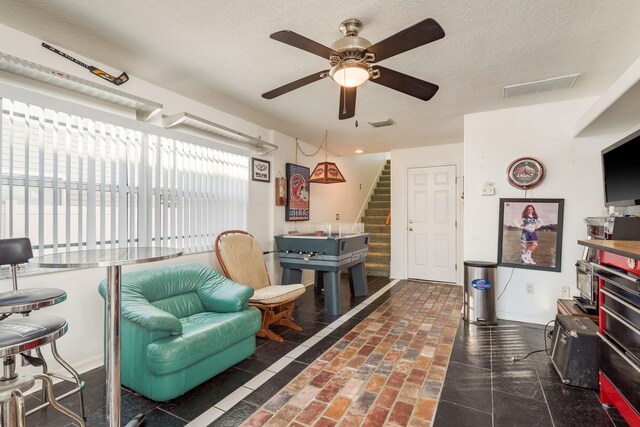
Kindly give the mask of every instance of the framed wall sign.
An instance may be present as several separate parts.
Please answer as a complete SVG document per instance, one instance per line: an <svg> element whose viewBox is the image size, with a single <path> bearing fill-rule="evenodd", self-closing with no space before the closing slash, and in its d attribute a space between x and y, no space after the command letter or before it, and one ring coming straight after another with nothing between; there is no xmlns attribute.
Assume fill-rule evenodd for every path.
<svg viewBox="0 0 640 427"><path fill-rule="evenodd" d="M521 189L530 189L535 187L540 184L544 177L545 171L544 166L536 159L524 157L515 160L507 167L507 177L510 184L515 187Z"/></svg>
<svg viewBox="0 0 640 427"><path fill-rule="evenodd" d="M251 159L252 180L255 181L270 182L270 163L269 161L256 158Z"/></svg>
<svg viewBox="0 0 640 427"><path fill-rule="evenodd" d="M498 253L498 264L501 266L561 272L561 260L564 199L500 199Z"/></svg>
<svg viewBox="0 0 640 427"><path fill-rule="evenodd" d="M285 212L285 221L302 221L309 220L310 195L309 190L309 181L310 169L306 167L286 162L287 198Z"/></svg>
<svg viewBox="0 0 640 427"><path fill-rule="evenodd" d="M275 206L285 206L287 199L287 186L286 179L279 170L275 179Z"/></svg>

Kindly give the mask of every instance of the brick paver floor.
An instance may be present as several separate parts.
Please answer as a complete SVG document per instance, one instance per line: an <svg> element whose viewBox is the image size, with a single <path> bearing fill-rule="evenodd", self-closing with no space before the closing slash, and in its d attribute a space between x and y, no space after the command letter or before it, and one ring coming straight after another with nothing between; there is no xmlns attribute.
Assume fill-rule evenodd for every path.
<svg viewBox="0 0 640 427"><path fill-rule="evenodd" d="M444 379L459 320L462 303L462 287L453 285L408 281L398 283L391 291L393 295L301 373L250 417L242 426L382 426L427 426L431 425Z"/></svg>

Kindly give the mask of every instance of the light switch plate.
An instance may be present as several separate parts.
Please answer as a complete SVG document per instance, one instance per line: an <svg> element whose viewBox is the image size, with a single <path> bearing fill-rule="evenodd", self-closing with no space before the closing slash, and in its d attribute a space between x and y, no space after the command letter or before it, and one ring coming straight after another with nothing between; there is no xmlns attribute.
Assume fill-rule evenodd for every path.
<svg viewBox="0 0 640 427"><path fill-rule="evenodd" d="M495 195L495 187L491 186L487 186L482 188L482 193L480 193L484 196L491 196Z"/></svg>

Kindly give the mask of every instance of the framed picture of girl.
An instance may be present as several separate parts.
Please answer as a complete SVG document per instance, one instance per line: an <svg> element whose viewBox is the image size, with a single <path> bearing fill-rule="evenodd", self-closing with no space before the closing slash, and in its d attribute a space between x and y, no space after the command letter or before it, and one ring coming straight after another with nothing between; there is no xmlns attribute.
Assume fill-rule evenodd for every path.
<svg viewBox="0 0 640 427"><path fill-rule="evenodd" d="M561 272L562 231L564 199L504 199L500 200L498 252L498 264L501 266Z"/></svg>

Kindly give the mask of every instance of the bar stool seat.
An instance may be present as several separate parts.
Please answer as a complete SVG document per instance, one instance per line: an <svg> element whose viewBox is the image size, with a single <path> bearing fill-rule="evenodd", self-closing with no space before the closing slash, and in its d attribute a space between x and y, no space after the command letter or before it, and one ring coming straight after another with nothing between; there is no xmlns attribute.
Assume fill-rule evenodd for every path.
<svg viewBox="0 0 640 427"><path fill-rule="evenodd" d="M77 415L57 402L53 392L53 383L51 377L47 373L31 375L15 373L15 355L33 349L38 350L41 346L49 344L54 345L55 341L67 332L68 326L65 319L55 316L38 315L6 319L0 322L0 355L3 365L3 372L0 378L0 412L2 416L2 424L8 426L24 426L26 415L23 394L33 387L36 380L43 380L44 396L51 407L67 416L81 426L86 426L83 417Z"/></svg>
<svg viewBox="0 0 640 427"><path fill-rule="evenodd" d="M18 318L11 317L0 322L0 357L5 357L24 352L51 343L65 334L68 329L68 324L64 318L53 316L38 315Z"/></svg>
<svg viewBox="0 0 640 427"><path fill-rule="evenodd" d="M30 288L28 289L22 289L0 293L0 313L23 313L54 305L62 302L67 299L67 295L64 290L56 288Z"/></svg>

